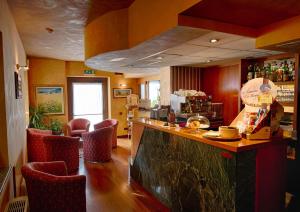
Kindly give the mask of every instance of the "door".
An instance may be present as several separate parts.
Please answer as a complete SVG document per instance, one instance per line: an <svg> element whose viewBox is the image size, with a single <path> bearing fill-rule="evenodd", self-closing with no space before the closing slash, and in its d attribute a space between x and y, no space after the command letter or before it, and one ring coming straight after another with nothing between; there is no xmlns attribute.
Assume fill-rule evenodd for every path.
<svg viewBox="0 0 300 212"><path fill-rule="evenodd" d="M107 107L108 103L107 96L107 79L103 78L68 78L69 110L69 120L79 118L83 118L87 119L91 122L90 129L92 131L94 124L98 123L102 121L108 117Z"/></svg>

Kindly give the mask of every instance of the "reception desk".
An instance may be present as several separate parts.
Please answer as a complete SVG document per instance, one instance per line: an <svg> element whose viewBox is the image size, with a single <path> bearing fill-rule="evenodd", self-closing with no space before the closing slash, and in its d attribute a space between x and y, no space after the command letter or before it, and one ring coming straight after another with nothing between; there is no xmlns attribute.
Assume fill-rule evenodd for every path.
<svg viewBox="0 0 300 212"><path fill-rule="evenodd" d="M189 129L163 126L164 122L148 119L137 119L133 121L131 162L130 171L131 179L138 183L172 211L270 211L284 211L286 142L280 138L269 140L251 140L243 139L231 142L221 142L209 140L202 137L202 133Z"/></svg>

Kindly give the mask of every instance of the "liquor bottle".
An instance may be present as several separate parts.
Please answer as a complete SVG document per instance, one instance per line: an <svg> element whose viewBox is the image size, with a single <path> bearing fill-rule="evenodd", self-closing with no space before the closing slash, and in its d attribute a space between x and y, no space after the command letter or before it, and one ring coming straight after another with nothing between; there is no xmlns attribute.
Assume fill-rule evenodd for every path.
<svg viewBox="0 0 300 212"><path fill-rule="evenodd" d="M289 68L290 80L294 81L295 79L295 63L292 61L290 61Z"/></svg>
<svg viewBox="0 0 300 212"><path fill-rule="evenodd" d="M253 74L254 76L253 69L253 65L249 65L248 68L247 80L249 81L249 80L253 79Z"/></svg>
<svg viewBox="0 0 300 212"><path fill-rule="evenodd" d="M283 81L289 81L289 69L287 61L285 59L283 66Z"/></svg>
<svg viewBox="0 0 300 212"><path fill-rule="evenodd" d="M280 63L278 68L277 71L277 81L279 82L283 81L283 63Z"/></svg>
<svg viewBox="0 0 300 212"><path fill-rule="evenodd" d="M257 63L254 65L254 78L259 78L260 76L260 69Z"/></svg>
<svg viewBox="0 0 300 212"><path fill-rule="evenodd" d="M264 66L265 78L271 80L272 80L271 63L270 65L270 63L266 63Z"/></svg>

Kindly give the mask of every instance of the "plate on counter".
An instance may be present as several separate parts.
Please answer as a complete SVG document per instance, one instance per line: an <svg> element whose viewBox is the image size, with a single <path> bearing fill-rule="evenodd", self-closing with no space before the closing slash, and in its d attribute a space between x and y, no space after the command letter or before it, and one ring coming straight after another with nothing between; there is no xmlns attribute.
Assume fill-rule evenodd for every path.
<svg viewBox="0 0 300 212"><path fill-rule="evenodd" d="M231 138L227 138L221 137L218 131L209 131L204 133L201 135L205 138L218 141L236 141L241 139L241 136Z"/></svg>

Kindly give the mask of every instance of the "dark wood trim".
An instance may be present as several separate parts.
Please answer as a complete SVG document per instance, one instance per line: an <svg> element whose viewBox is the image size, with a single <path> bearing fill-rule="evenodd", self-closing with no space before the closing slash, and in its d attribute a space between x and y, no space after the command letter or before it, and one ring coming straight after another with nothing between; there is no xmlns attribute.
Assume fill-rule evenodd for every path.
<svg viewBox="0 0 300 212"><path fill-rule="evenodd" d="M293 129L296 130L297 130L297 138L299 141L299 134L300 120L299 115L300 107L298 102L300 99L300 94L299 96L300 89L299 85L300 79L300 73L299 75L300 69L300 64L299 66L300 58L300 54L295 54L295 87L294 104L294 114Z"/></svg>
<svg viewBox="0 0 300 212"><path fill-rule="evenodd" d="M72 111L73 105L73 92L72 83L78 82L81 83L94 83L98 82L102 83L103 87L102 86L103 92L103 118L106 119L108 118L108 87L107 78L89 77L67 77L68 96L68 118L69 122L72 118L73 120L73 109Z"/></svg>
<svg viewBox="0 0 300 212"><path fill-rule="evenodd" d="M128 138L128 135L120 135L118 136L116 137L118 138Z"/></svg>

